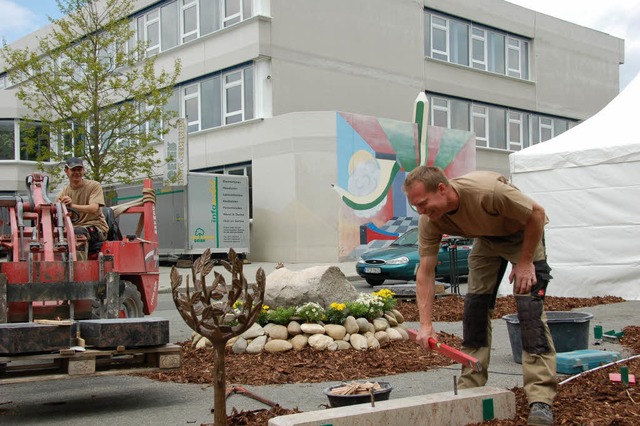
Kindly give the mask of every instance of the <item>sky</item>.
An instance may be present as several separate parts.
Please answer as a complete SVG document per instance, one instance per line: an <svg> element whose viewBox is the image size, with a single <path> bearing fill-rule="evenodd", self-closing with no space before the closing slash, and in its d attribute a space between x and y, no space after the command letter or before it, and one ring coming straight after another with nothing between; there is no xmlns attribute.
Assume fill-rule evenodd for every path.
<svg viewBox="0 0 640 426"><path fill-rule="evenodd" d="M507 0L510 2L571 22L607 33L625 40L625 64L620 67L620 88L623 89L640 71L640 0ZM58 18L60 14L55 0L0 0L0 10L3 14L0 18L0 39L4 39L10 43L48 24L47 16Z"/></svg>

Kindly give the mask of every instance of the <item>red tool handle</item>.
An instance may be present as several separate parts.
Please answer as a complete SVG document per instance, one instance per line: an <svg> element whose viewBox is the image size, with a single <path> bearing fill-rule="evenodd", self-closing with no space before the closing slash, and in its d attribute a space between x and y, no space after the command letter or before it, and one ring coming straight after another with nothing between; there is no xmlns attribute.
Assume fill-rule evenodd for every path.
<svg viewBox="0 0 640 426"><path fill-rule="evenodd" d="M438 341L430 336L428 343L431 349L436 351L445 356L470 368L477 372L482 371L482 366L478 359L462 352L452 347ZM417 337L418 331L409 328L407 331L411 339L415 341Z"/></svg>

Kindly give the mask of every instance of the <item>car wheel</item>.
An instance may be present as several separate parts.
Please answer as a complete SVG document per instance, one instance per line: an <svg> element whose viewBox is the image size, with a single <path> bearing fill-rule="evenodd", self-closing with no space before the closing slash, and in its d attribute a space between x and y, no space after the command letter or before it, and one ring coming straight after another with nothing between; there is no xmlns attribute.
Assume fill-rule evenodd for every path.
<svg viewBox="0 0 640 426"><path fill-rule="evenodd" d="M374 286L378 286L383 284L385 280L384 278L366 278L366 281L369 285Z"/></svg>

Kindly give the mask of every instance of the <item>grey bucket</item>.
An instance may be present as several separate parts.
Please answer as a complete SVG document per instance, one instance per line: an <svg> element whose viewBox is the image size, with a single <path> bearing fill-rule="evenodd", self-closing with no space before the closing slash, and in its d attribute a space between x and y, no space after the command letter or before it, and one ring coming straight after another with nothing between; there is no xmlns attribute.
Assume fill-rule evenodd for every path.
<svg viewBox="0 0 640 426"><path fill-rule="evenodd" d="M593 315L589 313L566 311L546 311L547 321L554 344L556 352L568 352L578 350L587 349L589 336L590 325L590 321ZM517 314L510 314L502 317L507 323L507 327L512 351L512 355L514 362L522 364L522 346L520 326Z"/></svg>

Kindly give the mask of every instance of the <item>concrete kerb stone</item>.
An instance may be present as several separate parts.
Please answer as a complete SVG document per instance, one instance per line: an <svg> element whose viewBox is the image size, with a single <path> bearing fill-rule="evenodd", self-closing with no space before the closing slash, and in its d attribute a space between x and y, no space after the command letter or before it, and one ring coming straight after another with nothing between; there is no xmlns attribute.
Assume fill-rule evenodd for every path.
<svg viewBox="0 0 640 426"><path fill-rule="evenodd" d="M460 390L457 394L446 392L376 402L374 407L367 403L276 417L269 420L268 426L316 426L320 424L330 424L334 426L371 426L376 425L399 426L423 424L438 425L465 425L491 419L513 419L516 414L515 394L509 390L487 387Z"/></svg>

